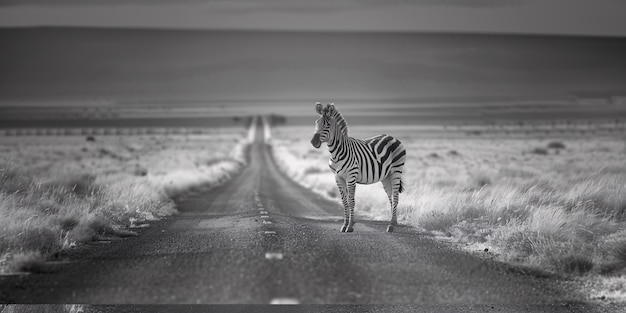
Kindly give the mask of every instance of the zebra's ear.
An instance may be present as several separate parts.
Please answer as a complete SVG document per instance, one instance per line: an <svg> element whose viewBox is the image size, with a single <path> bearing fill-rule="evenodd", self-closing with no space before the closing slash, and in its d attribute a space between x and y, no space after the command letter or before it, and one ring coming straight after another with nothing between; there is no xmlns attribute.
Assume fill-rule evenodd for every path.
<svg viewBox="0 0 626 313"><path fill-rule="evenodd" d="M322 111L323 107L321 103L319 102L317 102L316 105L316 112L321 115L323 115L323 112Z"/></svg>

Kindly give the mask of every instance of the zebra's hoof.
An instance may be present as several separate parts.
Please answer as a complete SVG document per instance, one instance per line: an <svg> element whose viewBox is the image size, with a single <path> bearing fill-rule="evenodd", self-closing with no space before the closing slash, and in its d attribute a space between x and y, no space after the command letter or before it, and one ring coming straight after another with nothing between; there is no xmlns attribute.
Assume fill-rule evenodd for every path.
<svg viewBox="0 0 626 313"><path fill-rule="evenodd" d="M388 232L390 233L394 231L394 227L393 225L389 225L387 229L387 233Z"/></svg>
<svg viewBox="0 0 626 313"><path fill-rule="evenodd" d="M342 231L342 233L347 231L347 226L345 225L343 225L340 230L341 233Z"/></svg>
<svg viewBox="0 0 626 313"><path fill-rule="evenodd" d="M353 232L354 231L353 227L348 227L346 231L347 232Z"/></svg>

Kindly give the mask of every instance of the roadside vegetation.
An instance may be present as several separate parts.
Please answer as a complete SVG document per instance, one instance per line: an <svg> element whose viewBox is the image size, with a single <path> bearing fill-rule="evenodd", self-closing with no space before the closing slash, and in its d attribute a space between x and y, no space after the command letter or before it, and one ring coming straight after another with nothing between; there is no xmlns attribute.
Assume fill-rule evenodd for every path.
<svg viewBox="0 0 626 313"><path fill-rule="evenodd" d="M350 127L351 136L363 138L380 133L392 134L402 140L407 150L404 180L407 191L401 195L398 215L400 223L416 226L423 234L456 243L468 250L515 265L533 272L538 270L571 277L586 277L595 284L590 287L598 297L626 300L626 196L626 138L622 131L607 128L602 131L590 131L590 124L585 124L586 135L570 125L568 131L547 132L538 126L516 131L495 129L493 125L456 127L380 126L376 129L360 126ZM282 170L298 182L324 196L337 201L339 210L340 201L333 177L327 165L329 155L325 146L318 150L310 146L311 128L283 127L273 129L274 156ZM356 213L378 220L388 220L390 215L388 201L379 183L367 186L357 185Z"/></svg>
<svg viewBox="0 0 626 313"><path fill-rule="evenodd" d="M9 305L0 305L0 313L89 313L104 312L101 310L96 306L77 304L11 304Z"/></svg>
<svg viewBox="0 0 626 313"><path fill-rule="evenodd" d="M46 271L45 260L82 243L114 237L136 236L135 228L147 226L149 222L177 212L172 198L194 187L216 185L226 180L244 164L247 142L245 128L221 129L214 128L187 134L135 135L42 135L0 136L0 273L29 271L34 272Z"/></svg>

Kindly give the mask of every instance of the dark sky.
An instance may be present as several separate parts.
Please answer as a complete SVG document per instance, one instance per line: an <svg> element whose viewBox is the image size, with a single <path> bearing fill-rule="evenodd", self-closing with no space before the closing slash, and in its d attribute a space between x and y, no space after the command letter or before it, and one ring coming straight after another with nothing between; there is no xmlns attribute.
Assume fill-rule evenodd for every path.
<svg viewBox="0 0 626 313"><path fill-rule="evenodd" d="M135 99L187 101L191 100L310 101L317 99L347 100L422 99L469 99L477 97L566 98L572 94L584 92L601 92L609 95L626 91L626 40L615 38L469 35L337 33L186 31L99 29L0 29L0 52L0 102L15 99L96 99L129 100Z"/></svg>
<svg viewBox="0 0 626 313"><path fill-rule="evenodd" d="M625 36L626 32L626 1L618 0L320 0L316 1L294 0L121 0L100 1L96 0L5 0L0 3L0 26L28 26L41 25L182 28L220 29L318 30L379 31L424 31L514 33Z"/></svg>

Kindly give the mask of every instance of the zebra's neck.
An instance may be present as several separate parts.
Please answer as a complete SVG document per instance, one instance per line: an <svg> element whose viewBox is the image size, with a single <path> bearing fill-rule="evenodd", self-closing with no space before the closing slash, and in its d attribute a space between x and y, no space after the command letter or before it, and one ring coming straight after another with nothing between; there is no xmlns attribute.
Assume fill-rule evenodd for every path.
<svg viewBox="0 0 626 313"><path fill-rule="evenodd" d="M345 154L345 148L347 145L348 137L339 127L335 126L335 129L332 138L327 143L331 156L331 160L336 161L342 159L341 155Z"/></svg>
<svg viewBox="0 0 626 313"><path fill-rule="evenodd" d="M348 128L347 124L345 120L339 111L335 111L333 115L334 122L335 122L334 129L331 133L333 135L327 143L329 150L331 154L331 160L336 161L343 159L344 155L346 152L347 142L349 137L348 134Z"/></svg>
<svg viewBox="0 0 626 313"><path fill-rule="evenodd" d="M347 137L348 135L348 126L345 120L339 111L335 111L333 117L335 121L335 126L336 132L338 132L342 134Z"/></svg>

